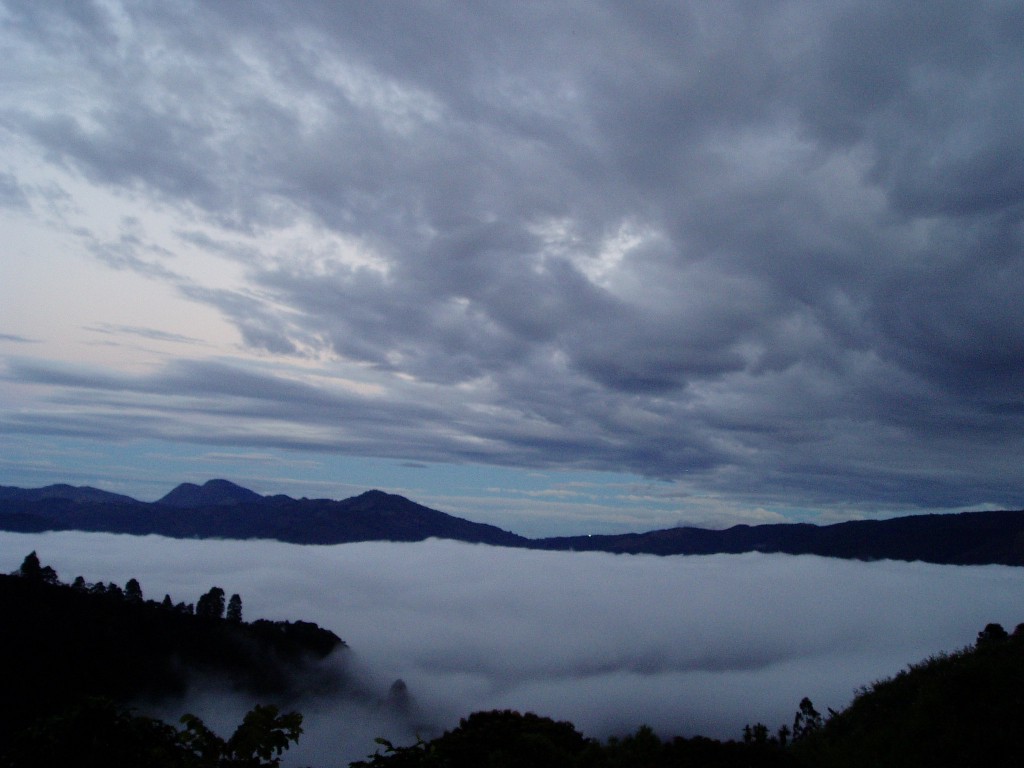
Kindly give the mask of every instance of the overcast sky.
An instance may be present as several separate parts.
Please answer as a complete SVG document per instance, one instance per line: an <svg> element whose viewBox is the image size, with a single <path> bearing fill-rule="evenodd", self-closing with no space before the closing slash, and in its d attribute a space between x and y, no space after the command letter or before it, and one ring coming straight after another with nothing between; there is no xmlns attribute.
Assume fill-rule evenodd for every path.
<svg viewBox="0 0 1024 768"><path fill-rule="evenodd" d="M996 621L1010 631L1024 619L1024 569L1003 566L961 567L917 563L861 562L761 554L672 557L526 551L433 540L416 544L369 543L332 546L305 546L268 542L190 541L67 532L30 535L0 532L0 573L11 572L32 549L68 583L81 574L88 582L140 580L146 598L193 602L213 585L241 595L246 619L314 620L349 642L351 668L361 671L373 694L380 698L397 677L407 682L421 727L450 728L473 711L505 707L573 721L588 737L622 736L646 722L663 734L739 739L745 724L760 721L774 728L791 722L801 698L808 695L822 713L847 706L855 690L942 651L951 652L973 643L983 626ZM336 747L352 761L374 750L373 737L383 735L405 744L415 741L415 729L346 702L300 702L298 708L309 717L295 765L346 765L323 754ZM229 733L252 703L190 698L167 708L170 721L191 709Z"/></svg>
<svg viewBox="0 0 1024 768"><path fill-rule="evenodd" d="M447 510L530 534L792 519L829 520L927 510L1024 506L1024 319L1019 296L1024 280L1024 7L1018 2L499 3L55 2L0 0L0 440L0 483L35 486L65 480L156 499L179 481L224 476L262 491L331 497L379 486Z"/></svg>

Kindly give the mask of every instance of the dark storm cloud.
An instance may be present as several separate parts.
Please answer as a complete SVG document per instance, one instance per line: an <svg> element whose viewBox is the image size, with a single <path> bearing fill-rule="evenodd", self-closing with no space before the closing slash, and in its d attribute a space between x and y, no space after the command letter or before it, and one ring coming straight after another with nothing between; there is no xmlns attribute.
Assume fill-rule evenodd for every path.
<svg viewBox="0 0 1024 768"><path fill-rule="evenodd" d="M359 429L377 429L378 417L349 423L352 434L334 445L408 457L627 470L749 500L949 507L1016 501L1022 472L1005 459L1021 450L1024 329L1017 288L1024 277L1024 48L1024 12L1017 3L802 3L447 5L395 3L362 5L243 3L47 7L7 2L23 63L66 67L85 96L3 109L0 125L38 146L42 155L106 186L159 197L226 235L193 234L191 243L245 265L249 285L239 290L205 288L147 260L132 266L130 243L104 257L174 284L188 297L219 309L255 351L346 362L387 380L387 408L406 418L411 400L429 411L388 433L401 448ZM368 263L232 246L229 233L267 234L302 220L359 249ZM331 396L267 377L254 386L263 405L234 414L306 422L297 412L315 401L333 418L352 415ZM221 370L195 368L188 380L202 398L227 395ZM150 409L182 382L182 367L147 380Z"/></svg>

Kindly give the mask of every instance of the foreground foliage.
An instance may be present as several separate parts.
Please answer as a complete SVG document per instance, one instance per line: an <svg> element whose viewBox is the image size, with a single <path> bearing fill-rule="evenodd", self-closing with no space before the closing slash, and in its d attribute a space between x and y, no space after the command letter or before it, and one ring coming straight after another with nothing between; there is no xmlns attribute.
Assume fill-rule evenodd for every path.
<svg viewBox="0 0 1024 768"><path fill-rule="evenodd" d="M200 611L165 596L162 602L144 599L141 585L132 578L124 589L115 584L88 584L79 576L72 585L61 584L54 569L41 565L33 552L14 575L0 575L0 614L5 618L0 636L0 673L4 695L0 699L0 739L38 717L57 713L58 708L84 696L105 697L120 701L161 698L181 694L197 674L216 680L226 686L261 696L284 694L310 662L323 658L344 643L333 633L307 622L241 621L241 597L230 617L224 617L223 590L215 587L199 599ZM344 682L321 673L317 678L325 687Z"/></svg>
<svg viewBox="0 0 1024 768"><path fill-rule="evenodd" d="M1024 625L1019 625L1011 636L999 624L989 624L979 633L976 645L951 653L943 653L911 666L891 679L880 681L859 691L850 706L829 718L821 729L799 745L797 751L806 764L828 768L842 768L871 765L880 768L972 768L1016 768L1024 763Z"/></svg>
<svg viewBox="0 0 1024 768"><path fill-rule="evenodd" d="M772 739L722 742L702 737L687 738L677 737L664 742L648 727L641 727L634 734L602 743L583 737L571 723L506 710L474 713L461 721L458 727L429 742L421 741L411 746L397 747L382 739L377 741L383 749L366 760L352 763L351 768L623 768L657 768L675 766L699 766L707 768L781 768L798 765L780 742Z"/></svg>
<svg viewBox="0 0 1024 768"><path fill-rule="evenodd" d="M42 565L33 551L14 574L0 576L0 738L0 766L177 766L222 767L275 765L279 754L299 736L301 716L295 713L280 715L274 707L258 706L249 713L231 738L223 742L197 718L187 715L180 731L162 722L133 714L123 707L127 701L155 700L180 694L196 675L253 695L279 697L293 693L294 681L301 676L304 693L312 678L305 674L308 664L345 645L336 635L309 622L242 621L241 596L233 595L225 610L224 591L215 586L199 599L198 609L165 596L162 602L144 599L139 581L130 578L124 588L112 583L89 584L80 576L69 585L61 583L54 568ZM333 692L345 683L331 667L318 670L314 683Z"/></svg>
<svg viewBox="0 0 1024 768"><path fill-rule="evenodd" d="M247 714L231 736L225 740L213 732L197 716L184 715L181 730L156 719L136 715L107 699L88 699L58 715L43 719L12 738L7 754L0 758L2 768L55 768L63 766L85 768L269 768L280 765L281 755L300 737L302 717L297 713L280 714L274 706L257 706Z"/></svg>

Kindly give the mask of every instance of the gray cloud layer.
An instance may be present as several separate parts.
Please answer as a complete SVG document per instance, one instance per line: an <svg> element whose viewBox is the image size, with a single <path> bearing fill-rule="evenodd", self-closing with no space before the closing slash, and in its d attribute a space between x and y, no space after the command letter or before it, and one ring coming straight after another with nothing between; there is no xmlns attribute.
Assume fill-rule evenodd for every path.
<svg viewBox="0 0 1024 768"><path fill-rule="evenodd" d="M181 232L178 236L245 267L247 285L232 289L207 287L129 238L99 256L119 268L136 270L222 312L252 350L337 364L386 390L378 399L297 383L278 371L182 360L146 378L66 371L37 361L9 365L8 378L57 387L65 410L57 427L44 411L2 417L5 429L107 436L128 429L150 436L314 447L414 459L621 470L687 482L690 489L765 504L946 507L1019 502L1024 375L1024 314L1020 310L1024 197L1024 10L1014 2L872 3L547 4L529 5L192 3L46 4L5 1L5 40L16 74L40 98L3 101L0 130L95 184L183 211L217 235ZM357 265L333 252L241 248L233 235L268 236L300 221L363 250L368 263ZM3 172L0 198L19 205L26 187Z"/></svg>
<svg viewBox="0 0 1024 768"><path fill-rule="evenodd" d="M352 646L353 664L382 695L394 678L405 679L418 706L418 722L446 728L473 710L510 707L574 721L589 736L627 733L646 722L662 733L739 738L743 724L760 720L773 727L790 722L800 698L809 695L820 709L845 707L857 687L896 673L909 663L970 644L984 625L995 620L1010 629L1024 619L1024 570L1005 567L948 567L917 563L835 561L821 558L756 555L680 558L518 551L439 541L411 544L374 543L305 548L273 542L186 541L82 533L0 534L0 571L9 572L33 549L67 581L80 574L90 581L139 579L148 597L193 600L214 584L242 595L247 617L314 620L340 634ZM373 750L374 735L413 741L409 726L344 701L336 704L309 702L310 726L298 764L339 764L315 748L331 743L353 760ZM252 702L226 705L223 698L200 696L181 705L198 707L225 727Z"/></svg>

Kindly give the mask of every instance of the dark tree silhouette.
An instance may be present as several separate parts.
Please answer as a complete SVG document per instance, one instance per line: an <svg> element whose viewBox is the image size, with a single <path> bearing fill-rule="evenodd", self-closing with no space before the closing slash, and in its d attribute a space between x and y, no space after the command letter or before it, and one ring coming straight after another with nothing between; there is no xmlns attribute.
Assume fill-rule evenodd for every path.
<svg viewBox="0 0 1024 768"><path fill-rule="evenodd" d="M382 738L377 740L385 752L372 755L369 760L352 763L351 768L442 766L449 768L477 768L481 766L522 766L526 768L561 768L574 765L587 746L587 740L569 722L559 722L530 713L507 711L475 712L461 720L459 726L428 743L421 741L410 747L397 747Z"/></svg>
<svg viewBox="0 0 1024 768"><path fill-rule="evenodd" d="M53 584L58 583L58 576L56 571L50 566L42 566L35 550L28 555L26 556L17 573L21 577L32 581Z"/></svg>
<svg viewBox="0 0 1024 768"><path fill-rule="evenodd" d="M132 603L139 603L143 602L143 593L140 584L137 579L132 578L126 583L124 593L127 600Z"/></svg>
<svg viewBox="0 0 1024 768"><path fill-rule="evenodd" d="M747 744L766 744L769 740L769 729L764 723L757 723L754 726L746 725L743 730L743 741Z"/></svg>
<svg viewBox="0 0 1024 768"><path fill-rule="evenodd" d="M1007 639L1009 635L1001 625L997 623L989 623L978 633L977 640L977 645L980 647L985 645L1002 641Z"/></svg>
<svg viewBox="0 0 1024 768"><path fill-rule="evenodd" d="M798 741L809 736L821 728L822 724L822 715L814 708L813 704L809 698L804 697L799 704L799 709L795 716L792 731L792 737L793 741Z"/></svg>
<svg viewBox="0 0 1024 768"><path fill-rule="evenodd" d="M782 747L785 747L789 741L789 738L791 734L791 731L789 727L783 724L778 730L777 734L777 738L779 743Z"/></svg>
<svg viewBox="0 0 1024 768"><path fill-rule="evenodd" d="M242 601L240 595L236 594L232 594L228 602L226 612L226 618L229 622L238 623L242 623Z"/></svg>
<svg viewBox="0 0 1024 768"><path fill-rule="evenodd" d="M200 759L199 765L221 768L271 768L280 764L282 754L302 733L302 715L295 712L282 715L274 705L257 705L243 717L243 721L228 740L223 740L212 731L195 715L184 715L181 720L185 728L179 738L189 752Z"/></svg>
<svg viewBox="0 0 1024 768"><path fill-rule="evenodd" d="M195 609L195 614L198 616L217 619L223 618L225 610L225 593L223 589L215 586L200 598Z"/></svg>
<svg viewBox="0 0 1024 768"><path fill-rule="evenodd" d="M52 768L56 766L74 766L78 768L139 768L144 765L165 768L275 768L280 765L282 753L297 741L301 732L302 716L297 713L280 714L276 707L258 705L246 715L231 737L225 740L212 731L197 717L188 714L182 717L182 731L157 719L137 715L107 699L91 698L16 735L8 753L0 763L17 768Z"/></svg>

